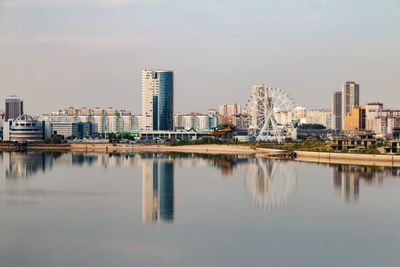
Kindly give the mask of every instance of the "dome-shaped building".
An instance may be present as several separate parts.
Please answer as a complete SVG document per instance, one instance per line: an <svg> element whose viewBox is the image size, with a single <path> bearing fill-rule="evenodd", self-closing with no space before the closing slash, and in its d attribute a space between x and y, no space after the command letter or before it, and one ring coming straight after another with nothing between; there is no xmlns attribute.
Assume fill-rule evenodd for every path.
<svg viewBox="0 0 400 267"><path fill-rule="evenodd" d="M40 142L44 140L44 135L42 122L38 121L38 120L31 117L30 115L24 114L15 119L10 126L9 135L11 141L26 142Z"/></svg>

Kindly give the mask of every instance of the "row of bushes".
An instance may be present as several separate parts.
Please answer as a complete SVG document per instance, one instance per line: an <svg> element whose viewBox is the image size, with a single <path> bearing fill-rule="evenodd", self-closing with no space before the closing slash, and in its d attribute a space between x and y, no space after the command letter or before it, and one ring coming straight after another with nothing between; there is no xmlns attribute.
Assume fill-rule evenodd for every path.
<svg viewBox="0 0 400 267"><path fill-rule="evenodd" d="M167 141L166 144L172 146L192 145L211 144L238 144L240 143L236 140L223 140L215 138L208 137L197 140L175 140L175 139Z"/></svg>

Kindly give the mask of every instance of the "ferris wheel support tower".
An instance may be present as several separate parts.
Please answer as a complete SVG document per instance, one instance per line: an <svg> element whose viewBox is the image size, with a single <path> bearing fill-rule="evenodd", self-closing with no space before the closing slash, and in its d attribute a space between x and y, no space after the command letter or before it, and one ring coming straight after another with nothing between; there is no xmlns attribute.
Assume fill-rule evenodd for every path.
<svg viewBox="0 0 400 267"><path fill-rule="evenodd" d="M251 96L247 104L247 108L250 116L250 121L249 132L252 138L254 138L256 142L273 140L279 143L284 143L285 132L288 127L292 127L292 125L278 125L278 124L275 118L275 112L292 112L294 105L293 99L282 89L269 87L264 84L257 84L252 86L251 91Z"/></svg>

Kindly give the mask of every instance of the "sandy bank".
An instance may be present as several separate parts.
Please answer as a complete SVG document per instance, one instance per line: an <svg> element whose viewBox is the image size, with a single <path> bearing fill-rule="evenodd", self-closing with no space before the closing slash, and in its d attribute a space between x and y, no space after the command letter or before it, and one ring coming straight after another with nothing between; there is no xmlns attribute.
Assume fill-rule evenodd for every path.
<svg viewBox="0 0 400 267"><path fill-rule="evenodd" d="M119 152L123 153L130 152L173 152L188 153L211 154L231 154L250 155L266 157L282 150L261 148L256 149L249 146L239 145L216 145L212 144L206 145L192 145L178 146L156 145L143 145L121 144L99 143L77 143L75 144L62 144L58 145L50 144L30 144L29 149L33 151L61 151L84 152L93 152L112 153ZM296 161L300 161L320 163L345 164L363 165L390 166L400 167L400 155L379 155L363 154L341 153L315 152L303 151L295 151L297 155Z"/></svg>
<svg viewBox="0 0 400 267"><path fill-rule="evenodd" d="M295 151L297 156L296 160L299 161L311 162L322 163L343 164L360 165L392 166L396 167L400 167L400 155L382 155L364 154L342 153L316 152L300 151Z"/></svg>
<svg viewBox="0 0 400 267"><path fill-rule="evenodd" d="M54 151L89 152L101 152L105 153L122 152L174 152L191 153L214 154L230 154L253 155L267 155L270 153L275 153L281 150L258 148L256 149L249 146L241 145L219 145L215 144L203 145L169 146L167 145L147 145L125 144L97 143L75 143L71 144L29 144L29 150L34 151ZM9 150L15 149L15 145L9 145Z"/></svg>
<svg viewBox="0 0 400 267"><path fill-rule="evenodd" d="M171 152L194 153L221 154L234 154L253 155L257 153L257 151L247 146L225 145L195 145L177 146L155 145L139 145L119 144L115 145L111 144L71 144L71 151L94 152Z"/></svg>

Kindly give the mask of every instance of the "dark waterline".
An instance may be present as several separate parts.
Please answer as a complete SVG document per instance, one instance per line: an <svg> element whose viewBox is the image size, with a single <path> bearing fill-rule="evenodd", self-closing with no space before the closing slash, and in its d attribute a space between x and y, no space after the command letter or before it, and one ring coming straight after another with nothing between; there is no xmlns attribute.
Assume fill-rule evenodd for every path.
<svg viewBox="0 0 400 267"><path fill-rule="evenodd" d="M340 165L323 165L240 156L140 153L125 154L65 153L0 153L1 178L0 197L0 266L398 266L398 252L400 248L400 232L398 228L400 221L400 189L399 168Z"/></svg>

